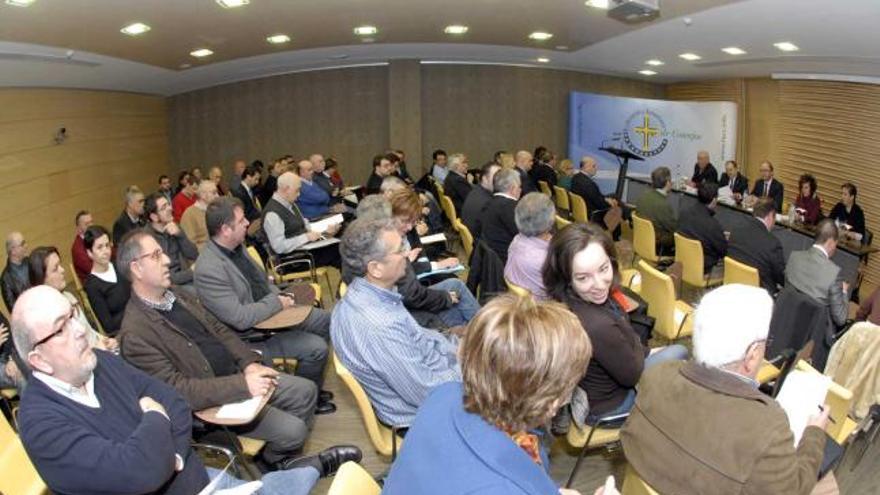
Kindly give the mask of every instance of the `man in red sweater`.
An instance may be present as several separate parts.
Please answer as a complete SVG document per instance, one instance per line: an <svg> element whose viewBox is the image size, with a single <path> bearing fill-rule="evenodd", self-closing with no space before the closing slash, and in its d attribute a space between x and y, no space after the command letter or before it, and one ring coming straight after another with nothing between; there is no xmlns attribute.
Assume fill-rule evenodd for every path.
<svg viewBox="0 0 880 495"><path fill-rule="evenodd" d="M173 198L172 202L174 223L179 223L184 212L197 201L197 192L199 179L198 179L193 176L189 176L184 178L185 187Z"/></svg>
<svg viewBox="0 0 880 495"><path fill-rule="evenodd" d="M84 244L83 237L85 232L93 223L93 218L90 212L82 210L76 214L75 221L76 233L71 248L71 252L75 273L83 283L91 271L92 267L92 260L88 255Z"/></svg>

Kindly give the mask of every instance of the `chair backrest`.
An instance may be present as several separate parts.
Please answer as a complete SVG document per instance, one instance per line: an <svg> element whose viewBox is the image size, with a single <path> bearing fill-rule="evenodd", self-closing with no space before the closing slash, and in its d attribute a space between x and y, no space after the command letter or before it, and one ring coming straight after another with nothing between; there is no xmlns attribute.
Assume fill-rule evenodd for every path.
<svg viewBox="0 0 880 495"><path fill-rule="evenodd" d="M756 287L760 287L760 279L758 270L755 268L740 262L728 256L724 257L724 269L723 284L742 284Z"/></svg>
<svg viewBox="0 0 880 495"><path fill-rule="evenodd" d="M517 285L511 282L505 278L505 282L509 290L514 294L520 297L526 297L530 298L532 296L531 291L523 287Z"/></svg>
<svg viewBox="0 0 880 495"><path fill-rule="evenodd" d="M564 211L570 211L570 204L568 192L565 188L558 186L553 187L555 194L555 203L558 208Z"/></svg>
<svg viewBox="0 0 880 495"><path fill-rule="evenodd" d="M254 261L265 271L266 266L258 250L253 246L247 246L246 251Z"/></svg>
<svg viewBox="0 0 880 495"><path fill-rule="evenodd" d="M641 274L641 287L640 296L648 303L647 313L656 319L654 331L665 338L674 339L676 335L674 320L675 302L675 295L673 283L671 278L653 267L643 260L639 260L638 269Z"/></svg>
<svg viewBox="0 0 880 495"><path fill-rule="evenodd" d="M579 194L569 193L570 205L573 219L578 222L587 223L589 222L588 210L585 201Z"/></svg>
<svg viewBox="0 0 880 495"><path fill-rule="evenodd" d="M468 228L464 223L458 220L453 225L456 230L460 235L462 244L467 258L470 259L471 255L473 251L473 247L474 239L472 234Z"/></svg>
<svg viewBox="0 0 880 495"><path fill-rule="evenodd" d="M0 493L20 495L37 495L47 493L47 487L29 458L18 436L14 431L4 415L0 415Z"/></svg>
<svg viewBox="0 0 880 495"><path fill-rule="evenodd" d="M553 197L553 196L549 183L545 181L539 179L538 183L540 191L544 194L551 198Z"/></svg>
<svg viewBox="0 0 880 495"><path fill-rule="evenodd" d="M557 230L561 229L566 226L572 223L571 222L571 221L564 218L558 215L556 215L555 220L555 222Z"/></svg>
<svg viewBox="0 0 880 495"><path fill-rule="evenodd" d="M642 479L631 465L628 465L626 471L621 491L622 495L660 495L657 491L652 488Z"/></svg>
<svg viewBox="0 0 880 495"><path fill-rule="evenodd" d="M434 185L439 196L445 196L445 190L442 184L439 180L434 179Z"/></svg>
<svg viewBox="0 0 880 495"><path fill-rule="evenodd" d="M339 468L327 493L329 495L379 495L381 492L381 488L369 473L362 467L358 464L352 461L347 461Z"/></svg>
<svg viewBox="0 0 880 495"><path fill-rule="evenodd" d="M356 379L351 373L341 362L335 352L332 357L336 374L346 385L351 392L355 399L362 416L365 427L372 443L377 452L385 456L392 456L392 432L390 428L386 427L379 422L374 409L365 391ZM400 440L396 443L400 445Z"/></svg>
<svg viewBox="0 0 880 495"><path fill-rule="evenodd" d="M347 285L344 281L340 281L339 288L338 290L340 298L344 296L347 291Z"/></svg>
<svg viewBox="0 0 880 495"><path fill-rule="evenodd" d="M849 390L835 382L832 381L829 387L825 402L831 409L830 418L834 421L829 421L826 431L832 438L836 439L846 424L853 400L853 393ZM814 368L804 360L799 360L795 367L798 370L807 372L820 373Z"/></svg>
<svg viewBox="0 0 880 495"><path fill-rule="evenodd" d="M446 215L450 223L454 225L455 222L458 218L455 209L454 204L450 198L445 195L440 195L440 204L442 209Z"/></svg>
<svg viewBox="0 0 880 495"><path fill-rule="evenodd" d="M688 238L678 233L674 233L675 253L675 261L681 262L682 266L682 280L686 283L693 286L700 287L705 286L706 279L703 272L704 258L702 245L700 241Z"/></svg>
<svg viewBox="0 0 880 495"><path fill-rule="evenodd" d="M654 227L651 221L641 217L636 213L632 212L633 230L633 247L636 254L642 259L655 264L659 259L656 252L656 239Z"/></svg>

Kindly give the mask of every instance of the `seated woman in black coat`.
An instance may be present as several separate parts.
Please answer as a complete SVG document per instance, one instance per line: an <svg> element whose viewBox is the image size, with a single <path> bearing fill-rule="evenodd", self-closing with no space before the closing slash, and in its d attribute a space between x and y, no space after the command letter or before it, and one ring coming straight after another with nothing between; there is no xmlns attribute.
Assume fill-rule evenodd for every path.
<svg viewBox="0 0 880 495"><path fill-rule="evenodd" d="M616 254L613 242L606 232L594 224L573 223L565 227L552 238L543 271L544 284L550 297L566 304L579 319L593 346L593 354L579 386L588 395L590 410L586 422L593 425L599 418L628 412L635 402L635 386L645 368L666 360L687 359L687 348L677 345L651 350L642 344L640 338L631 325L628 312L632 303L619 289Z"/></svg>
<svg viewBox="0 0 880 495"><path fill-rule="evenodd" d="M112 251L112 244L107 230L100 226L92 226L87 229L83 236L84 243L88 255L93 263L92 270L84 282L84 288L93 310L105 332L113 337L120 328L124 312L130 296L130 285L128 281L118 275L111 261Z"/></svg>

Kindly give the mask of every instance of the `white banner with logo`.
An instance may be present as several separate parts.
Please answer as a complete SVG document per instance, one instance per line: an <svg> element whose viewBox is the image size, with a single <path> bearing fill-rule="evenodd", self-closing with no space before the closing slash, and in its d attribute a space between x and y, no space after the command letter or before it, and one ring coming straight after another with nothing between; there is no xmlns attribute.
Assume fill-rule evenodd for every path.
<svg viewBox="0 0 880 495"><path fill-rule="evenodd" d="M621 148L641 157L644 161L629 160L628 175L646 176L659 165L671 168L674 181L684 176L691 178L698 151L709 151L711 161L721 175L725 160L734 159L736 151L737 107L734 102L688 102L619 97L587 93L572 92L570 96L569 157L577 164L582 156L588 155L597 159L599 166L597 182L604 193L614 192L619 167L616 157L598 149L602 147Z"/></svg>

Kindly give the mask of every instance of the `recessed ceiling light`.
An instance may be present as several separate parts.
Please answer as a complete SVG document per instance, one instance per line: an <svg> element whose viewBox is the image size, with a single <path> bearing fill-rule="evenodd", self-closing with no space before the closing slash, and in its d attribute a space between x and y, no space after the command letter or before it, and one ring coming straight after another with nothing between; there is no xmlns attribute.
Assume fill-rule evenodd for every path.
<svg viewBox="0 0 880 495"><path fill-rule="evenodd" d="M150 26L140 22L135 22L121 29L120 31L125 34L132 36L136 36L150 31Z"/></svg>
<svg viewBox="0 0 880 495"><path fill-rule="evenodd" d="M376 27L368 25L365 25L354 28L354 34L359 35L372 35L377 33L378 31Z"/></svg>
<svg viewBox="0 0 880 495"><path fill-rule="evenodd" d="M213 54L213 51L209 49L203 48L190 52L190 55L197 58L201 58L209 56Z"/></svg>
<svg viewBox="0 0 880 495"><path fill-rule="evenodd" d="M267 41L272 44L281 44L289 42L291 38L285 34L276 34L266 38Z"/></svg>
<svg viewBox="0 0 880 495"><path fill-rule="evenodd" d="M679 55L680 58L690 61L694 61L699 60L703 58L696 54L688 52L689 53L684 53Z"/></svg>
<svg viewBox="0 0 880 495"><path fill-rule="evenodd" d="M549 63L550 61L550 59L545 57L540 57L535 60L540 63Z"/></svg>
<svg viewBox="0 0 880 495"><path fill-rule="evenodd" d="M652 60L648 60L644 63L650 66L661 66L665 64L664 62L658 59L650 59Z"/></svg>
<svg viewBox="0 0 880 495"><path fill-rule="evenodd" d="M727 47L722 49L722 51L730 55L743 55L747 53L746 51L740 48L736 47Z"/></svg>
<svg viewBox="0 0 880 495"><path fill-rule="evenodd" d="M444 31L447 34L455 34L455 35L467 33L469 28L463 25L450 25L445 28Z"/></svg>
<svg viewBox="0 0 880 495"><path fill-rule="evenodd" d="M780 42L778 43L774 43L774 46L778 49L782 51L790 52L791 51L796 51L800 48L794 44L790 42Z"/></svg>
<svg viewBox="0 0 880 495"><path fill-rule="evenodd" d="M589 7L600 9L609 9L609 0L586 0L585 5Z"/></svg>
<svg viewBox="0 0 880 495"><path fill-rule="evenodd" d="M216 3L225 8L235 8L247 5L250 3L250 0L216 0Z"/></svg>
<svg viewBox="0 0 880 495"><path fill-rule="evenodd" d="M21 7L26 7L32 4L36 0L6 0L5 3L12 6Z"/></svg>
<svg viewBox="0 0 880 495"><path fill-rule="evenodd" d="M542 41L548 40L552 38L553 34L547 32L538 31L531 33L528 37L533 40Z"/></svg>
<svg viewBox="0 0 880 495"><path fill-rule="evenodd" d="M639 73L640 74L647 76L652 76L657 74L657 72L656 71L645 69L647 70L640 70Z"/></svg>

